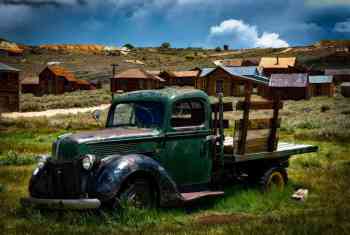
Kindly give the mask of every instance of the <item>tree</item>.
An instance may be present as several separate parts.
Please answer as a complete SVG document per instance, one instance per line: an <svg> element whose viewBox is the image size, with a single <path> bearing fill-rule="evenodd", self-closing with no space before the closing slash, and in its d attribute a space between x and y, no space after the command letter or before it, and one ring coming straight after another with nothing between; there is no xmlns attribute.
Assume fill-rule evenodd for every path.
<svg viewBox="0 0 350 235"><path fill-rule="evenodd" d="M164 42L161 44L161 48L166 49L170 48L171 46L172 45L168 42Z"/></svg>
<svg viewBox="0 0 350 235"><path fill-rule="evenodd" d="M124 47L125 47L131 50L135 48L134 47L132 44L128 43L123 46Z"/></svg>
<svg viewBox="0 0 350 235"><path fill-rule="evenodd" d="M216 53L217 52L220 52L221 50L221 46L220 48L219 46L215 48Z"/></svg>
<svg viewBox="0 0 350 235"><path fill-rule="evenodd" d="M229 45L224 45L223 47L225 51L228 51L229 49Z"/></svg>

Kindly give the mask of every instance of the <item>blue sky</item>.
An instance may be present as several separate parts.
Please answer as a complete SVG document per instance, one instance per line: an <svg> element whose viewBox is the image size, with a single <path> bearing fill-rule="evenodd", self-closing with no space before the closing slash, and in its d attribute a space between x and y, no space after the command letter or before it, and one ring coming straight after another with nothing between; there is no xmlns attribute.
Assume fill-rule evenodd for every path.
<svg viewBox="0 0 350 235"><path fill-rule="evenodd" d="M350 39L350 0L144 0L0 0L0 36L14 41L33 45L53 43L95 43L120 46L126 43L131 43L137 46L157 46L166 41L170 42L175 47L215 47L219 45L228 44L232 48L275 47L280 47L311 44L321 39Z"/></svg>

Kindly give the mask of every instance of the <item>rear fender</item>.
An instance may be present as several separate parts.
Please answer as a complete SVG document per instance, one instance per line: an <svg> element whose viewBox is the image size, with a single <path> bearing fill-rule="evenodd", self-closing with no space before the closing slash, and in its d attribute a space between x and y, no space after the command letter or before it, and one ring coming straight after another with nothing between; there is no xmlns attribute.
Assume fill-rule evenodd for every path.
<svg viewBox="0 0 350 235"><path fill-rule="evenodd" d="M160 206L164 206L181 200L181 196L178 191L175 183L163 167L157 162L148 156L137 154L131 154L122 156L118 155L109 157L109 159L103 163L97 174L95 185L95 192L97 193L97 197L103 201L107 201L118 195L123 183L136 173L140 172L145 173L154 179L157 185L156 186L159 191Z"/></svg>

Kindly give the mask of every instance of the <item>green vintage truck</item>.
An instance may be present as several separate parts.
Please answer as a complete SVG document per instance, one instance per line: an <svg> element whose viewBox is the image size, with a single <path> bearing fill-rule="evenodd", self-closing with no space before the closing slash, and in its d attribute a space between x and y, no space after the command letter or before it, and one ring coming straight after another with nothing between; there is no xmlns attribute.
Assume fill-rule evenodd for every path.
<svg viewBox="0 0 350 235"><path fill-rule="evenodd" d="M32 176L29 183L29 197L20 199L22 204L42 207L76 209L94 209L102 206L115 207L124 201L138 207L170 206L204 197L222 195L219 185L236 178L248 177L259 182L263 189L267 190L274 185L280 189L287 181L288 158L293 155L318 151L316 146L278 143L278 129L280 122L277 111L284 105L279 101L251 101L249 89L244 100L236 104L223 102L221 96L217 102L210 102L209 97L203 91L191 89L173 89L168 88L160 90L149 90L132 92L120 95L114 98L109 111L105 129L61 136L53 143L51 156L42 158ZM225 136L225 128L229 128L229 121L224 119L224 112L233 112L234 109L243 111L243 118L235 122L235 132L230 136ZM253 119L249 117L250 111L260 109L273 109L273 117L269 119ZM260 133L265 129L265 134Z"/></svg>

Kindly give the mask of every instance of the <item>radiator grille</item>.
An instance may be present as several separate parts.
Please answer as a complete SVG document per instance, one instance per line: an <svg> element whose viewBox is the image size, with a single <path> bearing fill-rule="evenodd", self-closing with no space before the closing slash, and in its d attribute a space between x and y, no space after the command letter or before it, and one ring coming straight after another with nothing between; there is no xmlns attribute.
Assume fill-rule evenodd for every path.
<svg viewBox="0 0 350 235"><path fill-rule="evenodd" d="M122 143L114 142L111 142L107 143L98 143L90 144L88 145L93 153L97 156L102 157L104 157L115 154L123 154L136 152L137 143Z"/></svg>

